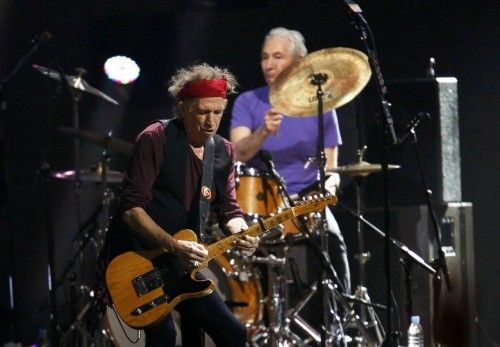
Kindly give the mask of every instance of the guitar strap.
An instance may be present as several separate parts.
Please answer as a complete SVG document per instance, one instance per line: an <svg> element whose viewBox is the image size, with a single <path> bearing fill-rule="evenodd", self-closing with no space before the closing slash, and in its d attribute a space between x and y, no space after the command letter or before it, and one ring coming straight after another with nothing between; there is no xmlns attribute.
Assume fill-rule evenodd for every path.
<svg viewBox="0 0 500 347"><path fill-rule="evenodd" d="M200 239L203 243L207 240L207 236L205 230L206 222L208 221L209 213L210 200L212 196L212 189L213 173L214 159L215 145L214 138L212 137L205 142L203 161L203 170L201 186L200 192L199 215L199 227Z"/></svg>

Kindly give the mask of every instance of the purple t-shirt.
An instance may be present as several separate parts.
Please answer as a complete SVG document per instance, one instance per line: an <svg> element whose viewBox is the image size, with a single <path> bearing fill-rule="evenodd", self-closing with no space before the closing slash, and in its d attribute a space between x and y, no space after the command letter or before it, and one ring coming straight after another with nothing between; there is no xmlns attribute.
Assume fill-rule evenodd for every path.
<svg viewBox="0 0 500 347"><path fill-rule="evenodd" d="M287 185L288 194L294 194L298 192L317 181L318 173L318 165L314 162L307 168L303 168L309 157L316 157L318 133L318 117L314 116L297 118L284 116L277 136L269 135L260 149L270 151L273 155L273 161L277 170L284 179ZM246 127L254 131L264 123L264 115L271 106L269 100L269 87L265 86L241 94L235 101L232 111L231 128ZM342 143L336 112L332 110L324 113L324 147L335 147ZM265 172L266 167L259 157L255 156L245 164Z"/></svg>

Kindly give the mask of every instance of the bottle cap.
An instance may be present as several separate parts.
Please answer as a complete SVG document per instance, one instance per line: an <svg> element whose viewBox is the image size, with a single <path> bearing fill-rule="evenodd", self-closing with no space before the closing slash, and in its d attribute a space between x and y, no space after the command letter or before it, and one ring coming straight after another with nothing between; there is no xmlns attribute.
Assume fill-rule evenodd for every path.
<svg viewBox="0 0 500 347"><path fill-rule="evenodd" d="M411 316L411 321L412 323L416 323L419 324L420 322L420 317L415 315L416 316Z"/></svg>

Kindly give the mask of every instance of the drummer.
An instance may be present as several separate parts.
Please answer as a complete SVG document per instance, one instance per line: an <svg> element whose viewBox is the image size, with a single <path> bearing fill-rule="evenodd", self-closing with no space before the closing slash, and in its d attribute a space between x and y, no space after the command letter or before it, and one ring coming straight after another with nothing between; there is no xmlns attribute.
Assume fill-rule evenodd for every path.
<svg viewBox="0 0 500 347"><path fill-rule="evenodd" d="M276 111L270 104L269 98L270 86L284 69L307 55L304 37L300 32L280 27L271 30L265 37L261 51L261 68L267 85L241 94L235 101L232 111L230 138L236 148L237 159L259 170L266 171L266 166L258 152L264 150L271 153L276 170L284 178L288 194L292 196L300 196L317 187L318 168L316 162L309 159L316 158L318 133L317 117L288 117ZM326 161L326 170L337 168L338 147L342 142L335 109L324 113L324 138ZM336 268L344 284L346 291L350 292L350 274L346 246L338 225L329 209L326 209L327 225L335 244L329 247L336 253L331 255L338 259L342 269ZM327 190L334 193L340 182L338 174L332 174L325 183Z"/></svg>

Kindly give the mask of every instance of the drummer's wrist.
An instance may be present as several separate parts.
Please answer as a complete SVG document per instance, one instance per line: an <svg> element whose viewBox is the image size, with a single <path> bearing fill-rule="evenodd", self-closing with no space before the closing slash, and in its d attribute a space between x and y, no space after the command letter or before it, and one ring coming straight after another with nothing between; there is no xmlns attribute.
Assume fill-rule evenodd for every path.
<svg viewBox="0 0 500 347"><path fill-rule="evenodd" d="M256 135L265 139L270 133L270 131L263 125L256 131Z"/></svg>

